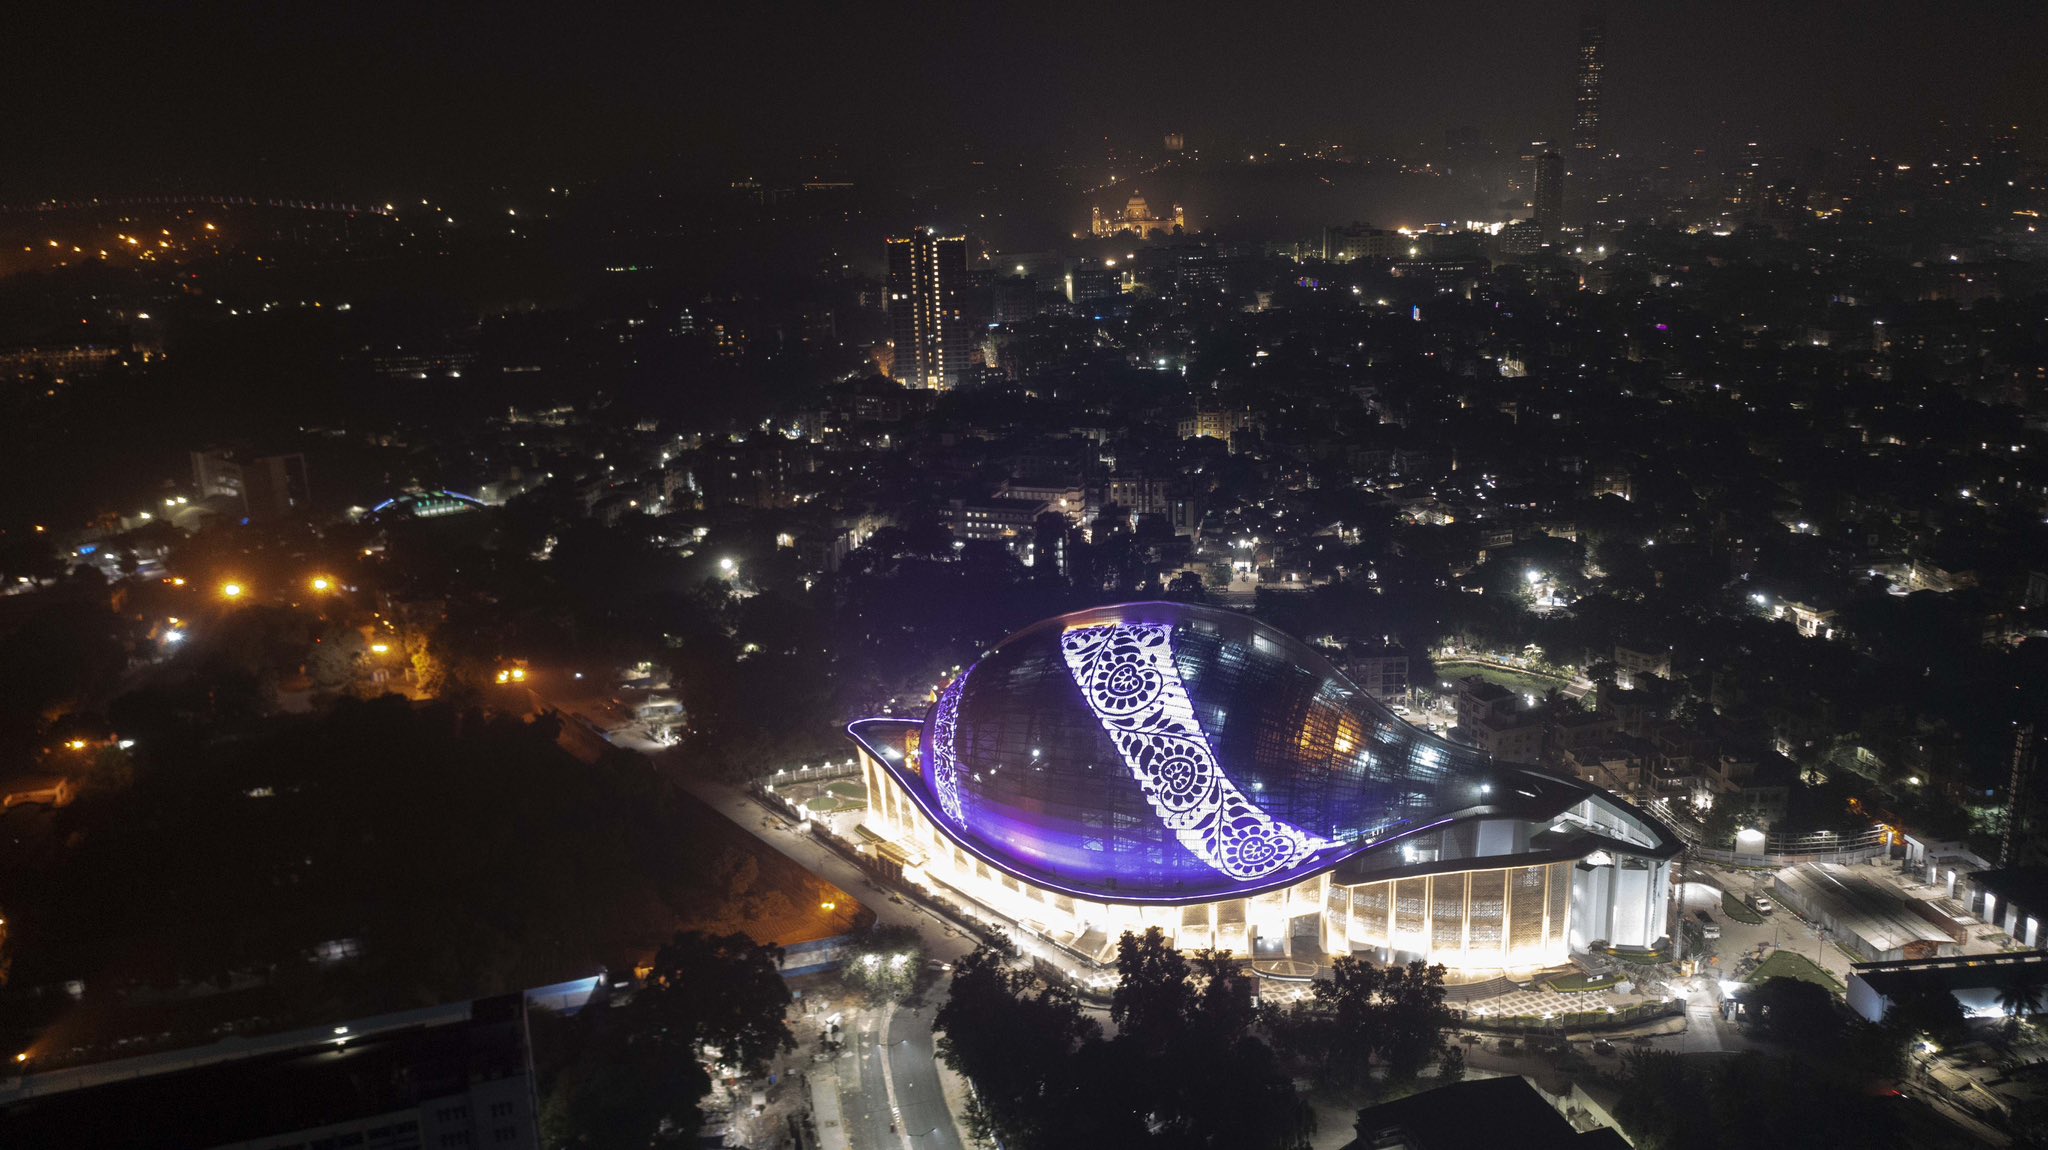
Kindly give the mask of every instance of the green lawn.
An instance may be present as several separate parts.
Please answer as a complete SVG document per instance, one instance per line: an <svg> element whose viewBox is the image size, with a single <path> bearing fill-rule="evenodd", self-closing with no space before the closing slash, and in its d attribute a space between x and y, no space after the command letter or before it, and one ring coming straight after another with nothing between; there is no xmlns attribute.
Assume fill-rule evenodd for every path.
<svg viewBox="0 0 2048 1150"><path fill-rule="evenodd" d="M1761 983L1775 977L1787 977L1820 985L1834 994L1841 994L1845 989L1829 973L1804 956L1795 952L1779 949L1770 955L1748 978L1750 983Z"/></svg>
<svg viewBox="0 0 2048 1150"><path fill-rule="evenodd" d="M1740 898L1731 892L1724 892L1722 907L1725 915L1738 922L1754 925L1763 923L1763 917L1753 910Z"/></svg>

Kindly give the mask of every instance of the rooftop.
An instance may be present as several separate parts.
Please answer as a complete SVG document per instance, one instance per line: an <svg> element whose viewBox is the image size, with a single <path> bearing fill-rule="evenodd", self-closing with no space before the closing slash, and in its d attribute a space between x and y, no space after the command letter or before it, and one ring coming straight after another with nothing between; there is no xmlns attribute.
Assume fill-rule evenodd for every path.
<svg viewBox="0 0 2048 1150"><path fill-rule="evenodd" d="M1618 1132L1605 1127L1581 1133L1524 1078L1519 1076L1462 1081L1361 1110L1357 1123L1358 1137L1344 1150L1495 1150L1508 1145L1520 1150L1618 1150L1629 1145Z"/></svg>

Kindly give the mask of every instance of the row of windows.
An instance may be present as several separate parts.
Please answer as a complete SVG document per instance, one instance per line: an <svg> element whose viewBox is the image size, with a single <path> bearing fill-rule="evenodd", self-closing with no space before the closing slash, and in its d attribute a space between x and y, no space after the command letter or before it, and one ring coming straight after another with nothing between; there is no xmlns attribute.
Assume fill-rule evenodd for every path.
<svg viewBox="0 0 2048 1150"><path fill-rule="evenodd" d="M1352 945L1368 947L1409 946L1419 938L1440 953L1505 949L1524 953L1564 939L1573 863L1565 862L1541 866L1457 873L1389 881L1347 888L1333 883L1327 902L1327 916Z"/></svg>

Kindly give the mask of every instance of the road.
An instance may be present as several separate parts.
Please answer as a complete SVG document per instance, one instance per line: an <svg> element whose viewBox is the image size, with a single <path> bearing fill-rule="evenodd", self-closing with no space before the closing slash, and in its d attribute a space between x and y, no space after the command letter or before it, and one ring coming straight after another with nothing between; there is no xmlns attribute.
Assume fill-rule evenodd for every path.
<svg viewBox="0 0 2048 1150"><path fill-rule="evenodd" d="M1730 872L1694 864L1683 892L1685 915L1704 908L1721 929L1721 937L1709 947L1723 959L1715 971L1718 978L1734 979L1734 966L1742 956L1764 944L1793 951L1823 967L1840 985L1846 986L1852 961L1844 952L1822 938L1815 928L1783 908L1765 916L1760 924L1741 923L1725 913L1720 893L1727 891L1740 898L1752 893L1770 894L1770 876Z"/></svg>
<svg viewBox="0 0 2048 1150"><path fill-rule="evenodd" d="M858 1050L858 1065L853 1074L842 1073L842 1100L853 1150L964 1150L961 1136L943 1096L937 1073L930 1010L891 1005L878 1012L863 1012L856 1023L863 1028Z"/></svg>
<svg viewBox="0 0 2048 1150"><path fill-rule="evenodd" d="M864 1012L855 1018L857 1062L840 1070L841 1104L853 1150L963 1150L962 1137L939 1087L931 1009L891 1007L882 1012ZM895 900L843 857L777 818L763 819L766 809L736 787L688 774L673 763L673 754L656 756L684 788L814 874L852 893L875 911L879 922L910 927L919 933L928 955L952 963L972 949L974 941L914 902Z"/></svg>
<svg viewBox="0 0 2048 1150"><path fill-rule="evenodd" d="M852 1022L865 1035L852 1044L857 1058L840 1060L837 1068L846 1127L854 1150L963 1150L963 1138L940 1087L930 1008L891 1007L879 1012L862 1011ZM607 732L611 744L641 753L677 784L751 834L817 876L856 896L885 924L906 926L918 932L929 956L952 964L972 949L975 941L929 910L892 895L846 859L759 804L742 788L691 772L680 755L623 732ZM606 731L611 722L603 696L562 670L531 668L524 688L538 710L558 709L571 718L564 723L563 746L586 760L594 756L592 728ZM579 715L593 726L574 722Z"/></svg>

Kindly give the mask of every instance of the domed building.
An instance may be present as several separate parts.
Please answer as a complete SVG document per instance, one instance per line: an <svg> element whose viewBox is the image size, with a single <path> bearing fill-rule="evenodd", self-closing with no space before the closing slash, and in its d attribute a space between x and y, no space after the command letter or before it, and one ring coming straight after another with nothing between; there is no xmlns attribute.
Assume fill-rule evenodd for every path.
<svg viewBox="0 0 2048 1150"><path fill-rule="evenodd" d="M1139 239L1148 239L1157 234L1182 235L1187 231L1184 208L1175 203L1167 216L1156 216L1142 195L1134 190L1119 213L1105 214L1099 205L1091 208L1091 234L1098 237L1109 237L1126 234L1136 235Z"/></svg>
<svg viewBox="0 0 2048 1150"><path fill-rule="evenodd" d="M1553 965L1595 945L1650 947L1668 934L1672 863L1681 843L1658 821L1603 790L1443 741L1407 723L1353 685L1316 650L1240 613L1180 603L1129 603L1052 618L1012 635L944 686L922 720L870 719L852 723L870 796L862 827L878 856L901 866L907 879L947 890L1092 962L1110 958L1119 933L1157 925L1182 948L1217 947L1252 957L1311 960L1354 952L1389 960L1428 959L1470 976Z"/></svg>

